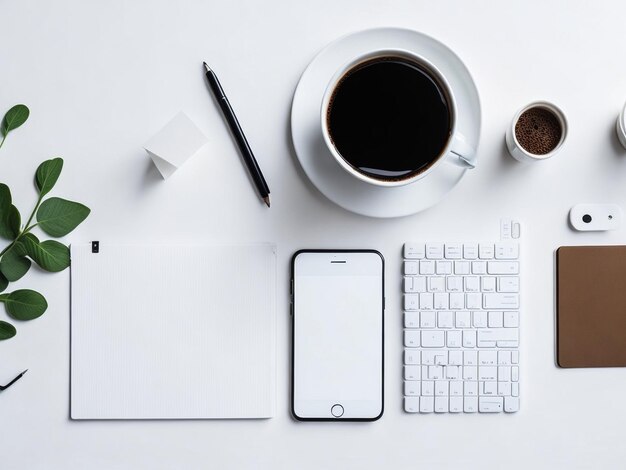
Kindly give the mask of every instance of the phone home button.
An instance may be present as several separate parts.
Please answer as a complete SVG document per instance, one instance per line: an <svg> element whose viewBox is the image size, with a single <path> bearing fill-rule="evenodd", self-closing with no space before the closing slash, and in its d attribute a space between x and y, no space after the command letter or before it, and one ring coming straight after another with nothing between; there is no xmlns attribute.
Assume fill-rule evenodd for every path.
<svg viewBox="0 0 626 470"><path fill-rule="evenodd" d="M344 414L344 410L343 406L339 404L336 404L331 407L331 413L334 417L338 418L342 416Z"/></svg>

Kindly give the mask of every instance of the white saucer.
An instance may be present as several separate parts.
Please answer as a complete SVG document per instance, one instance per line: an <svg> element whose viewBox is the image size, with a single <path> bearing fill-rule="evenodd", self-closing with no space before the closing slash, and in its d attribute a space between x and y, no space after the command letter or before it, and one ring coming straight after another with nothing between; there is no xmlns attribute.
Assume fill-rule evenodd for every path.
<svg viewBox="0 0 626 470"><path fill-rule="evenodd" d="M381 28L366 30L345 36L331 43L316 56L301 76L293 98L291 118L292 139L297 156L304 171L320 192L333 202L347 210L371 217L398 217L417 213L437 203L460 181L466 170L449 162L443 162L423 178L411 184L395 187L380 187L361 181L347 173L334 159L323 141L320 123L321 102L326 87L337 70L355 57L373 50L388 49L404 49L421 56L432 63L446 78L457 100L458 129L471 147L477 148L480 134L481 113L478 93L471 75L461 60L446 46L430 37L415 31L396 28Z"/></svg>

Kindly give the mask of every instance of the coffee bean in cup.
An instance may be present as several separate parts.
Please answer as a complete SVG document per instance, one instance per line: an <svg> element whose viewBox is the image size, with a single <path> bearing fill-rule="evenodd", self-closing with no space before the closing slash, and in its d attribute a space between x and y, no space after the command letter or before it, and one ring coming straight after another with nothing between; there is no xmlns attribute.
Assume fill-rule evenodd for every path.
<svg viewBox="0 0 626 470"><path fill-rule="evenodd" d="M515 116L511 125L507 131L506 138L507 147L512 156L520 161L535 161L550 158L560 149L565 139L567 131L567 122L563 113L557 106L544 101L532 103L521 109Z"/></svg>

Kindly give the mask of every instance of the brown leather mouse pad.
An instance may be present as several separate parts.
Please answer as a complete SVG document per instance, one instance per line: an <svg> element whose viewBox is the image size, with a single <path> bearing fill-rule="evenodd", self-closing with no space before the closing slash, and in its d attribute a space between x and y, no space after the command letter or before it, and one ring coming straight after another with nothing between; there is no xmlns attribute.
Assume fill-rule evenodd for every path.
<svg viewBox="0 0 626 470"><path fill-rule="evenodd" d="M560 247L557 251L557 361L560 367L599 367L626 366L626 246L580 246L576 247Z"/></svg>

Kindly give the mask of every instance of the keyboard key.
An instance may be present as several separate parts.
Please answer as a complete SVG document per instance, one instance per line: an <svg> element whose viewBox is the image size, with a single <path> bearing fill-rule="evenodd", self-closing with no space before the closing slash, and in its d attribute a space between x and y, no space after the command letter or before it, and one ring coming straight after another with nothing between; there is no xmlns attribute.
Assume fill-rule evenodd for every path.
<svg viewBox="0 0 626 470"><path fill-rule="evenodd" d="M498 351L498 365L511 365L511 351Z"/></svg>
<svg viewBox="0 0 626 470"><path fill-rule="evenodd" d="M466 311L459 311L457 312L456 313L456 320L455 324L457 328L469 328L471 327L470 312Z"/></svg>
<svg viewBox="0 0 626 470"><path fill-rule="evenodd" d="M511 360L512 364L518 364L519 362L519 351L512 351L511 354Z"/></svg>
<svg viewBox="0 0 626 470"><path fill-rule="evenodd" d="M518 382L519 380L519 367L515 366L514 365L511 369L511 380L514 382Z"/></svg>
<svg viewBox="0 0 626 470"><path fill-rule="evenodd" d="M425 243L404 243L404 258L413 259L421 259L425 257Z"/></svg>
<svg viewBox="0 0 626 470"><path fill-rule="evenodd" d="M443 413L448 412L448 402L449 400L447 396L443 397L440 397L436 396L435 398L434 411L437 413Z"/></svg>
<svg viewBox="0 0 626 470"><path fill-rule="evenodd" d="M470 268L470 263L467 261L455 261L454 266L454 270L455 274L460 275L466 275L470 274L471 269Z"/></svg>
<svg viewBox="0 0 626 470"><path fill-rule="evenodd" d="M405 261L404 264L404 274L409 275L413 275L418 274L418 264L417 262L409 261Z"/></svg>
<svg viewBox="0 0 626 470"><path fill-rule="evenodd" d="M463 278L458 276L449 276L451 277L447 277L447 290L450 292L462 292L463 290Z"/></svg>
<svg viewBox="0 0 626 470"><path fill-rule="evenodd" d="M473 317L473 324L474 328L486 328L488 324L487 319L487 312L483 311L476 311L472 313Z"/></svg>
<svg viewBox="0 0 626 470"><path fill-rule="evenodd" d="M404 395L409 396L419 396L420 394L420 382L418 381L405 381L404 384Z"/></svg>
<svg viewBox="0 0 626 470"><path fill-rule="evenodd" d="M480 278L475 276L468 276L464 278L465 290L465 291L470 292L479 292L480 290Z"/></svg>
<svg viewBox="0 0 626 470"><path fill-rule="evenodd" d="M448 356L449 354L449 364L459 366L463 365L463 352L461 351L449 351Z"/></svg>
<svg viewBox="0 0 626 470"><path fill-rule="evenodd" d="M472 264L472 273L475 274L481 275L487 273L487 263L484 261L473 261Z"/></svg>
<svg viewBox="0 0 626 470"><path fill-rule="evenodd" d="M420 293L426 292L426 284L427 278L424 276L416 276L418 277L413 277L413 289L415 292Z"/></svg>
<svg viewBox="0 0 626 470"><path fill-rule="evenodd" d="M452 366L450 365L445 368L445 378L451 380L460 378L460 370L458 366Z"/></svg>
<svg viewBox="0 0 626 470"><path fill-rule="evenodd" d="M462 345L462 338L461 331L455 330L453 331L448 331L446 335L447 337L447 347L452 348L460 348Z"/></svg>
<svg viewBox="0 0 626 470"><path fill-rule="evenodd" d="M501 382L510 382L511 378L511 367L505 366L498 366L498 381Z"/></svg>
<svg viewBox="0 0 626 470"><path fill-rule="evenodd" d="M497 394L497 382L491 381L486 381L482 382L479 382L479 395L482 396L496 396Z"/></svg>
<svg viewBox="0 0 626 470"><path fill-rule="evenodd" d="M421 328L435 328L436 326L436 312L432 311L424 311L420 312L420 324Z"/></svg>
<svg viewBox="0 0 626 470"><path fill-rule="evenodd" d="M464 384L464 396L478 396L478 382L476 381L465 381Z"/></svg>
<svg viewBox="0 0 626 470"><path fill-rule="evenodd" d="M481 366L493 366L497 365L497 351L480 351L478 354L478 364Z"/></svg>
<svg viewBox="0 0 626 470"><path fill-rule="evenodd" d="M497 381L497 367L489 366L480 366L478 369L478 380L485 381Z"/></svg>
<svg viewBox="0 0 626 470"><path fill-rule="evenodd" d="M404 313L404 324L405 328L419 328L420 326L419 313L418 311L409 311Z"/></svg>
<svg viewBox="0 0 626 470"><path fill-rule="evenodd" d="M479 411L482 413L497 412L501 412L503 408L503 397L480 397L479 402Z"/></svg>
<svg viewBox="0 0 626 470"><path fill-rule="evenodd" d="M459 380L451 380L449 384L449 392L450 396L463 396L463 381Z"/></svg>
<svg viewBox="0 0 626 470"><path fill-rule="evenodd" d="M464 365L473 366L479 365L478 364L478 351L465 351L463 352L464 360Z"/></svg>
<svg viewBox="0 0 626 470"><path fill-rule="evenodd" d="M461 244L457 243L446 243L445 246L445 258L448 259L458 259L462 258L462 253L463 249Z"/></svg>
<svg viewBox="0 0 626 470"><path fill-rule="evenodd" d="M515 382L511 384L511 392L512 396L516 397L519 396L519 383Z"/></svg>
<svg viewBox="0 0 626 470"><path fill-rule="evenodd" d="M426 258L431 259L442 259L444 252L444 248L442 243L426 243Z"/></svg>
<svg viewBox="0 0 626 470"><path fill-rule="evenodd" d="M452 413L458 413L463 411L463 401L464 401L462 396L451 396L449 400L449 411Z"/></svg>
<svg viewBox="0 0 626 470"><path fill-rule="evenodd" d="M464 399L464 412L467 413L474 413L478 411L478 398L476 397L469 397L465 396Z"/></svg>
<svg viewBox="0 0 626 470"><path fill-rule="evenodd" d="M421 396L419 401L420 409L420 413L430 413L434 411L434 397L430 396L424 397L426 396Z"/></svg>
<svg viewBox="0 0 626 470"><path fill-rule="evenodd" d="M422 365L435 365L435 357L438 353L437 351L422 351L421 357L421 361ZM442 353L440 352L439 352L440 355Z"/></svg>
<svg viewBox="0 0 626 470"><path fill-rule="evenodd" d="M518 341L518 330L510 328L489 328L487 329L483 329L477 330L478 336L478 347L495 347L495 342L500 341ZM485 343L494 343L489 345Z"/></svg>
<svg viewBox="0 0 626 470"><path fill-rule="evenodd" d="M474 366L464 366L463 369L463 379L467 381L470 381L477 380L478 376L478 367Z"/></svg>
<svg viewBox="0 0 626 470"><path fill-rule="evenodd" d="M404 379L407 380L413 381L417 381L421 380L421 366L417 366L413 365L409 366L405 365L404 368Z"/></svg>
<svg viewBox="0 0 626 470"><path fill-rule="evenodd" d="M437 351L435 354L435 365L446 365L448 362L448 352L446 351Z"/></svg>
<svg viewBox="0 0 626 470"><path fill-rule="evenodd" d="M447 396L448 394L448 381L442 380L438 380L436 381L435 382L435 396Z"/></svg>
<svg viewBox="0 0 626 470"><path fill-rule="evenodd" d="M452 274L452 262L450 261L437 261L436 264L436 272L441 275Z"/></svg>
<svg viewBox="0 0 626 470"><path fill-rule="evenodd" d="M420 346L420 331L412 331L408 330L404 332L404 343L405 347L408 347L415 348Z"/></svg>
<svg viewBox="0 0 626 470"><path fill-rule="evenodd" d="M432 310L433 308L433 294L431 293L420 293L419 296L419 308L422 310ZM501 295L499 294L494 294L497 295ZM513 295L511 294L506 294L509 295Z"/></svg>
<svg viewBox="0 0 626 470"><path fill-rule="evenodd" d="M413 291L413 277L407 276L405 276L404 279L403 288L403 292L408 293L414 292Z"/></svg>
<svg viewBox="0 0 626 470"><path fill-rule="evenodd" d="M465 294L461 293L450 293L449 296L449 308L454 310L461 309L465 308Z"/></svg>
<svg viewBox="0 0 626 470"><path fill-rule="evenodd" d="M505 294L495 293L493 294L483 294L483 308L488 309L519 309L519 294Z"/></svg>
<svg viewBox="0 0 626 470"><path fill-rule="evenodd" d="M481 280L481 290L484 292L495 292L496 290L496 277L492 277L488 276L489 277L483 277Z"/></svg>
<svg viewBox="0 0 626 470"><path fill-rule="evenodd" d="M447 293L443 293L439 292L433 294L433 307L437 310L441 310L448 309L449 307L449 294Z"/></svg>
<svg viewBox="0 0 626 470"><path fill-rule="evenodd" d="M472 330L464 330L463 333L463 347L466 348L474 348L476 345L476 331Z"/></svg>
<svg viewBox="0 0 626 470"><path fill-rule="evenodd" d="M421 383L421 395L424 396L434 396L434 381L424 381L424 379Z"/></svg>
<svg viewBox="0 0 626 470"><path fill-rule="evenodd" d="M519 312L515 311L506 311L508 312L504 312L503 323L504 327L507 328L515 328L519 327Z"/></svg>
<svg viewBox="0 0 626 470"><path fill-rule="evenodd" d="M511 383L509 382L498 382L498 395L501 396L510 396L511 394Z"/></svg>
<svg viewBox="0 0 626 470"><path fill-rule="evenodd" d="M437 325L440 328L454 328L454 313L450 311L440 311L436 313L438 318Z"/></svg>
<svg viewBox="0 0 626 470"><path fill-rule="evenodd" d="M504 259L508 260L513 259L517 259L519 256L519 246L517 243L505 242L500 242L495 244L495 259Z"/></svg>
<svg viewBox="0 0 626 470"><path fill-rule="evenodd" d="M487 270L488 274L493 275L511 275L519 273L519 263L510 261L489 261L487 265Z"/></svg>
<svg viewBox="0 0 626 470"><path fill-rule="evenodd" d="M481 308L482 304L482 294L478 293L467 293L466 296L465 305L466 303L466 308L471 309L477 309Z"/></svg>
<svg viewBox="0 0 626 470"><path fill-rule="evenodd" d="M505 397L504 400L504 408L505 412L517 412L519 409L519 398L515 397Z"/></svg>
<svg viewBox="0 0 626 470"><path fill-rule="evenodd" d="M405 397L404 400L404 410L409 413L415 413L419 412L419 397Z"/></svg>
<svg viewBox="0 0 626 470"><path fill-rule="evenodd" d="M428 379L431 380L439 380L443 378L443 367L441 366L428 366Z"/></svg>
<svg viewBox="0 0 626 470"><path fill-rule="evenodd" d="M428 292L446 292L446 286L445 284L446 278L442 276L434 276L428 278Z"/></svg>
<svg viewBox="0 0 626 470"><path fill-rule="evenodd" d="M488 314L488 324L489 328L502 328L503 326L503 312L497 311L490 311Z"/></svg>
<svg viewBox="0 0 626 470"><path fill-rule="evenodd" d="M519 277L515 276L508 276L504 277L497 277L497 288L498 292L508 293L512 292L516 293L519 292Z"/></svg>
<svg viewBox="0 0 626 470"><path fill-rule="evenodd" d="M404 310L418 310L419 308L419 295L421 294L405 294L404 297Z"/></svg>
<svg viewBox="0 0 626 470"><path fill-rule="evenodd" d="M479 258L482 259L490 259L494 257L494 246L493 244L481 243L479 246Z"/></svg>
<svg viewBox="0 0 626 470"><path fill-rule="evenodd" d="M413 350L405 349L404 352L404 364L409 365L419 365L420 363L420 355L421 355L419 350Z"/></svg>
<svg viewBox="0 0 626 470"><path fill-rule="evenodd" d="M422 330L421 341L422 347L427 348L433 348L444 347L445 343L444 337L445 337L444 331L434 330L428 330L430 331Z"/></svg>
<svg viewBox="0 0 626 470"><path fill-rule="evenodd" d="M471 260L479 258L478 257L478 244L474 243L465 243L463 246L463 254L464 258Z"/></svg>
<svg viewBox="0 0 626 470"><path fill-rule="evenodd" d="M419 264L419 268L420 274L425 275L431 275L435 273L435 265L434 261L421 260Z"/></svg>

